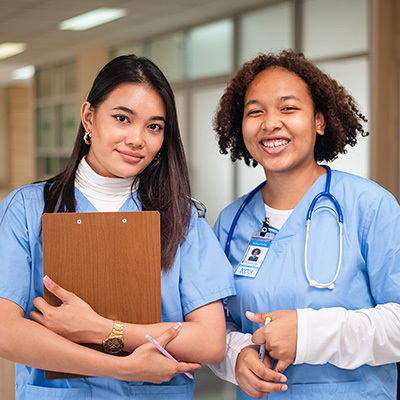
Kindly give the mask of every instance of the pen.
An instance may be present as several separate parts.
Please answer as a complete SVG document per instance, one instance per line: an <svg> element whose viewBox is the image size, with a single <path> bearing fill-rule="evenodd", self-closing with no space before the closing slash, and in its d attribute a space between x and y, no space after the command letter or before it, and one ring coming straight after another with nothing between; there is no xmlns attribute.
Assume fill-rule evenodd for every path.
<svg viewBox="0 0 400 400"><path fill-rule="evenodd" d="M265 343L264 343L260 345L259 354L259 359L262 363L264 361L265 355ZM270 317L266 317L265 320L264 326L265 326L269 323L270 323L272 319Z"/></svg>
<svg viewBox="0 0 400 400"><path fill-rule="evenodd" d="M167 351L153 338L148 334L145 335L145 336L147 340L149 340L163 355L172 360L176 362L179 362ZM194 379L193 375L188 372L184 374L190 378L190 379Z"/></svg>

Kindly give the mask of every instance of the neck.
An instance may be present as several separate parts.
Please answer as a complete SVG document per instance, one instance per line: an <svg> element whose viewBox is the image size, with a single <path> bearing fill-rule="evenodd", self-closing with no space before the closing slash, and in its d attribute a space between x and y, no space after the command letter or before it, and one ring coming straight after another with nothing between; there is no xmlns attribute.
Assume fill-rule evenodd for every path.
<svg viewBox="0 0 400 400"><path fill-rule="evenodd" d="M313 163L310 167L304 168L302 170L294 171L277 172L265 171L267 181L267 185L262 190L262 194L265 204L273 208L280 210L285 210L294 209L316 180L326 172L325 168L321 167L317 163Z"/></svg>

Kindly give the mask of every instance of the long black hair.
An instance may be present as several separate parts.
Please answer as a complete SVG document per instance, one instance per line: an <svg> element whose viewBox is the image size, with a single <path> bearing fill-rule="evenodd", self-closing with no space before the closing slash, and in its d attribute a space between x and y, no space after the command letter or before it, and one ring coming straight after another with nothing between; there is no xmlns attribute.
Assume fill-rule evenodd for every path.
<svg viewBox="0 0 400 400"><path fill-rule="evenodd" d="M96 110L118 86L124 83L135 83L147 85L156 91L162 99L166 110L166 122L164 134L164 141L160 151L160 156L155 158L146 169L137 176L135 181L138 185L138 197L142 205L142 210L156 210L160 212L161 218L161 242L162 252L161 261L163 270L167 270L172 267L176 252L180 242L184 239L190 223L191 209L188 171L178 125L175 101L172 90L165 76L155 64L146 58L133 55L116 57L101 69L94 82L87 99L93 109ZM44 188L44 212L54 212L56 207L62 212L76 212L76 202L74 192L74 185L76 170L82 158L88 154L90 145L85 144L83 138L85 131L81 121L71 157L65 170L59 174L46 181Z"/></svg>

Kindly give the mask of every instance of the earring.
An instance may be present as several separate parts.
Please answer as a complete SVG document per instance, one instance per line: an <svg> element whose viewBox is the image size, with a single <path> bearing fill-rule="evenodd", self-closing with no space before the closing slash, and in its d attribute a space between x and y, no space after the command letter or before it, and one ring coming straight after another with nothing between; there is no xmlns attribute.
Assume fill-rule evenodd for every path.
<svg viewBox="0 0 400 400"><path fill-rule="evenodd" d="M84 142L88 145L91 145L92 140L92 136L90 132L86 131L83 137Z"/></svg>
<svg viewBox="0 0 400 400"><path fill-rule="evenodd" d="M155 157L154 160L154 161L158 161L161 157L161 152L158 152Z"/></svg>

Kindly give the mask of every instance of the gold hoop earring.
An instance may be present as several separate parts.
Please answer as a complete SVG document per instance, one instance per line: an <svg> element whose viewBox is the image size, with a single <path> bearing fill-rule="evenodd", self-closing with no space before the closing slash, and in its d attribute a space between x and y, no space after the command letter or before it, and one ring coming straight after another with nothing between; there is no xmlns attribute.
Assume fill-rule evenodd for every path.
<svg viewBox="0 0 400 400"><path fill-rule="evenodd" d="M88 145L91 145L92 141L92 136L90 132L85 132L84 136L83 137L84 142Z"/></svg>

